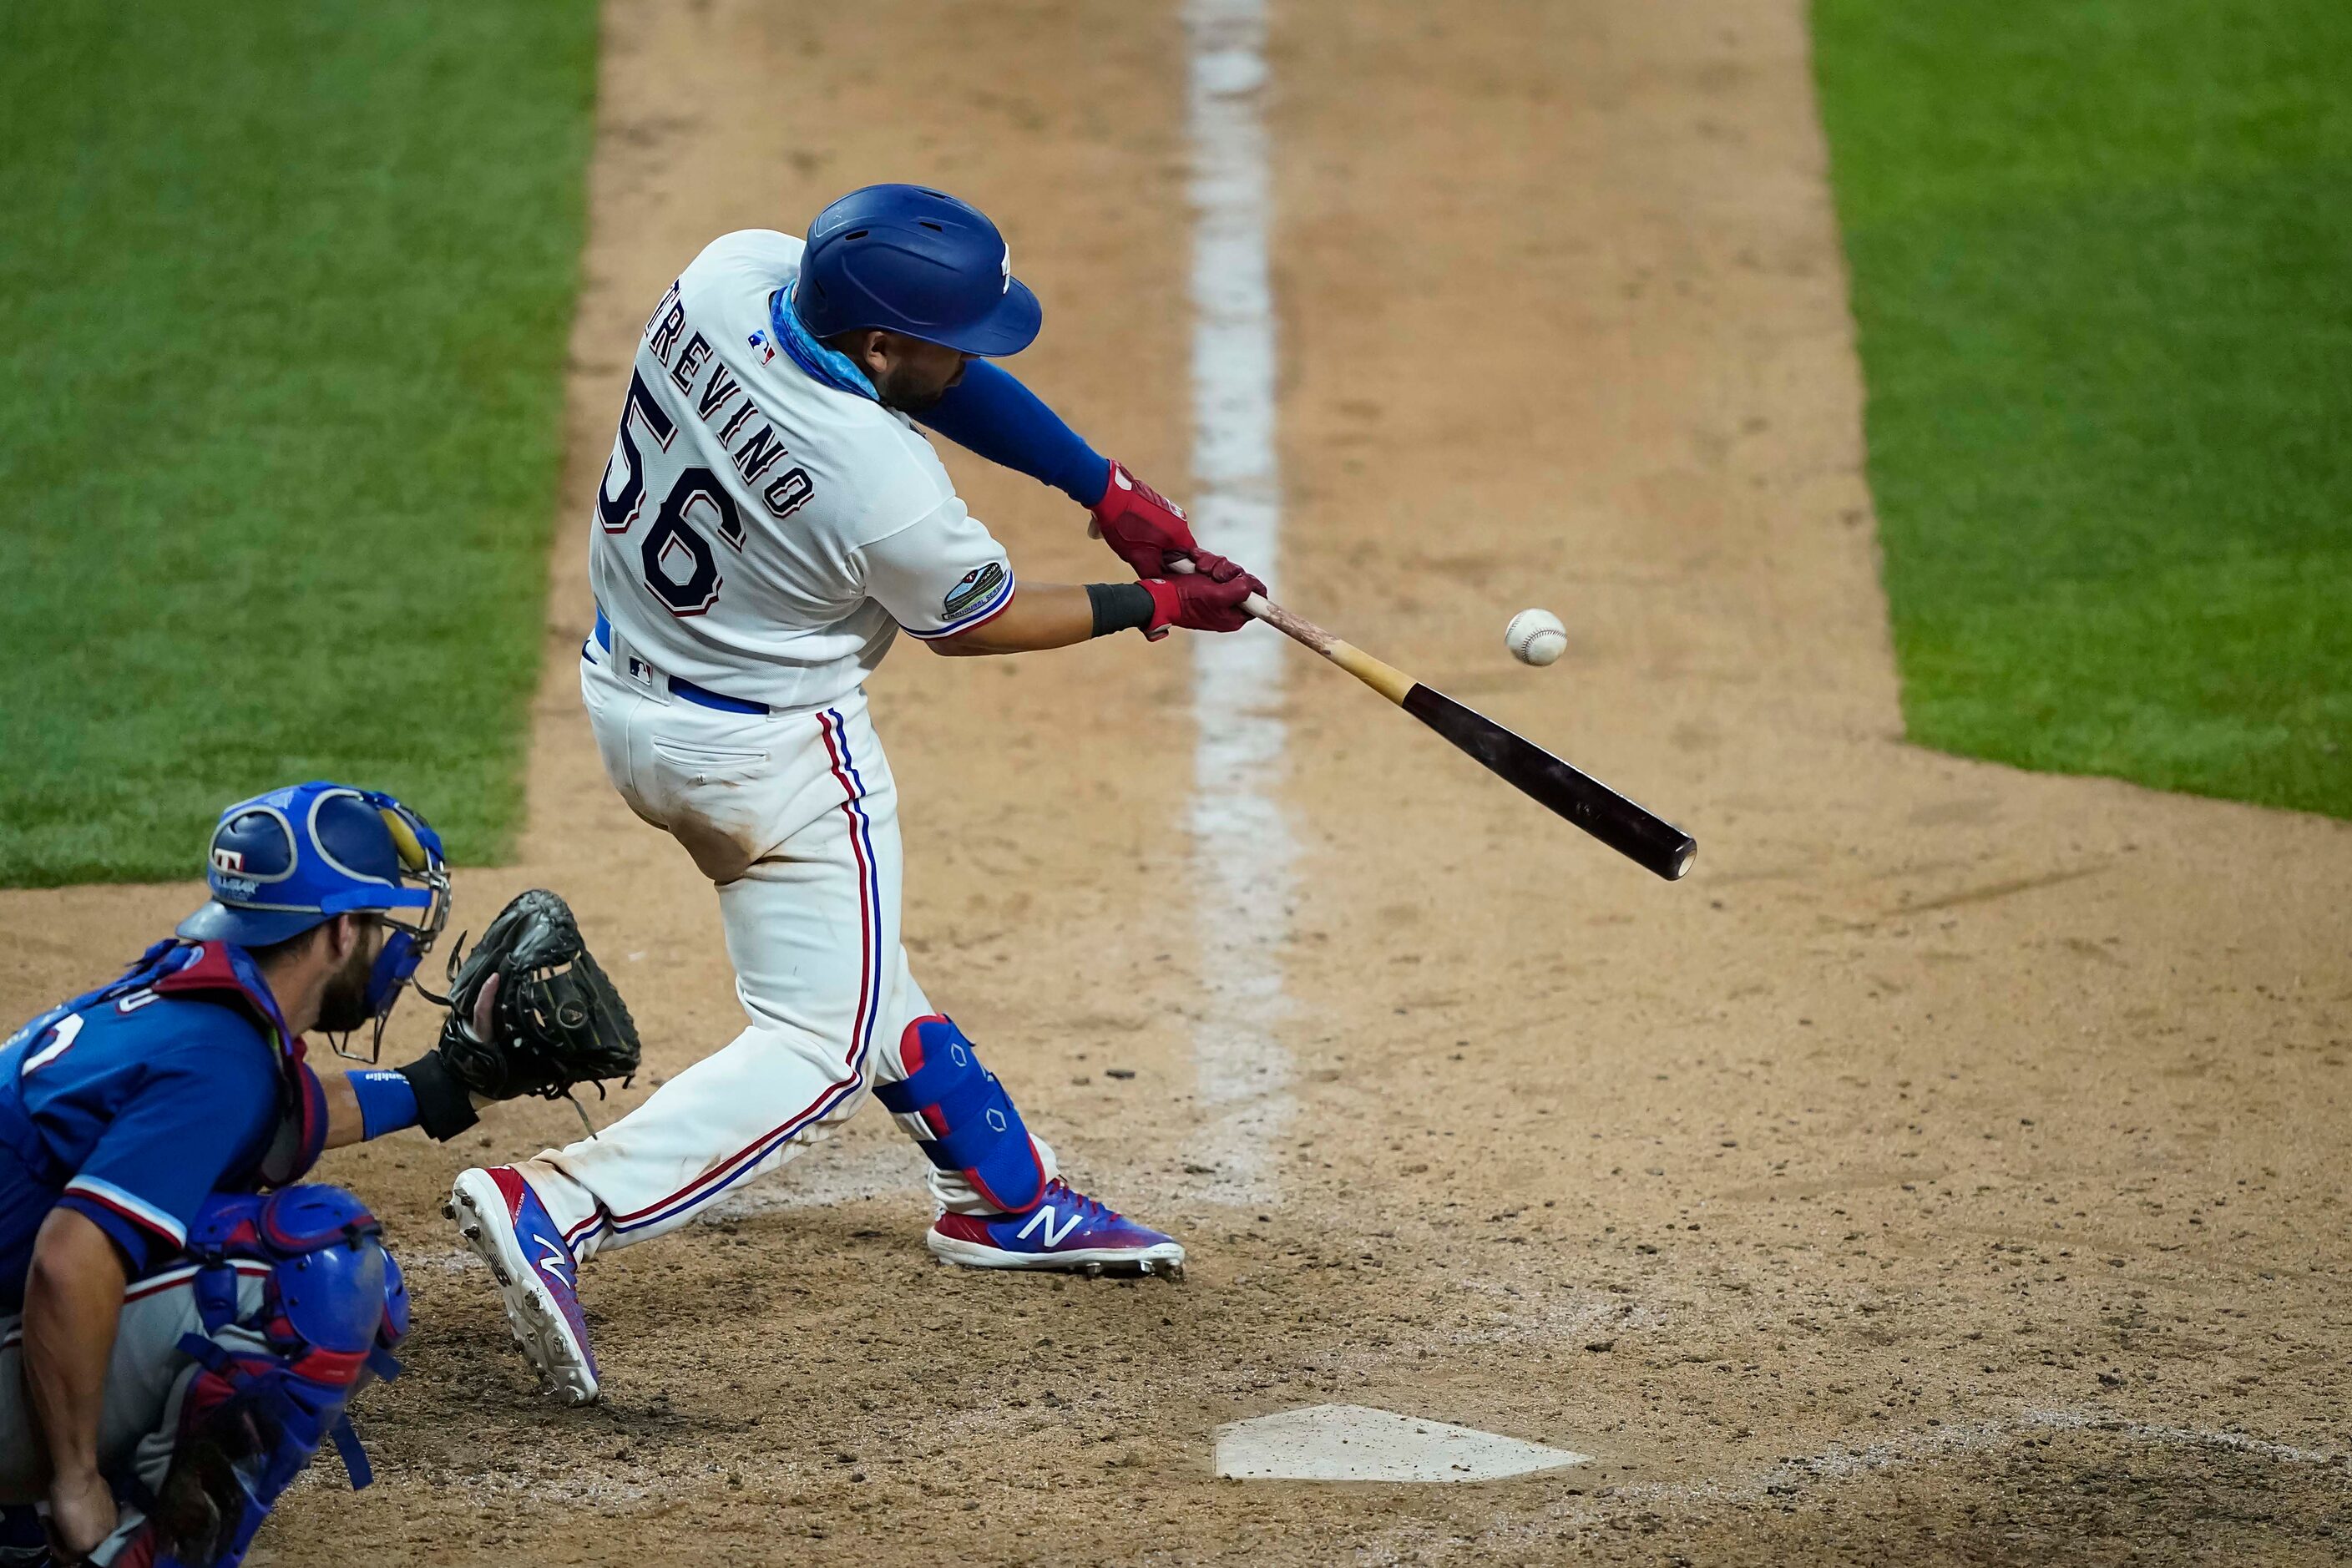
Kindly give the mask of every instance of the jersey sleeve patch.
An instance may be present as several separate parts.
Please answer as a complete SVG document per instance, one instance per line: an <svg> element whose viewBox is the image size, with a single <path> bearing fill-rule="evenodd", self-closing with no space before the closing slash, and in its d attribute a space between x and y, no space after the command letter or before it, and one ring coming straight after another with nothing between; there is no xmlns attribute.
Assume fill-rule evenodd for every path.
<svg viewBox="0 0 2352 1568"><path fill-rule="evenodd" d="M947 624L935 628L907 628L910 635L923 640L937 640L970 630L1000 614L1010 603L1014 590L1013 575L1007 563L993 562L965 574L947 593L941 605Z"/></svg>
<svg viewBox="0 0 2352 1568"><path fill-rule="evenodd" d="M1015 595L1015 576L1004 547L951 495L916 522L860 547L856 562L868 598L879 603L901 628L916 638L933 642L968 631L1003 612Z"/></svg>

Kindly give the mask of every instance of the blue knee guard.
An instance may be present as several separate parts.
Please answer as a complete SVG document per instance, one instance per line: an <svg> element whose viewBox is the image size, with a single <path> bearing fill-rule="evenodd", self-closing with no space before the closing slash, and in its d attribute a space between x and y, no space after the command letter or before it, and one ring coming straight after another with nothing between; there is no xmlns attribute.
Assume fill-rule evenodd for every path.
<svg viewBox="0 0 2352 1568"><path fill-rule="evenodd" d="M1001 1213L1019 1213L1033 1207L1043 1195L1046 1176L1019 1112L996 1078L980 1064L971 1043L944 1016L929 1016L911 1022L902 1035L901 1056L909 1076L898 1083L877 1085L875 1095L892 1114L919 1121L919 1143L937 1168L961 1175Z"/></svg>
<svg viewBox="0 0 2352 1568"><path fill-rule="evenodd" d="M200 1264L193 1292L205 1331L183 1335L177 1347L199 1370L175 1394L177 1429L172 1454L116 1482L118 1496L146 1518L118 1561L173 1568L194 1561L223 1568L237 1563L275 1503L326 1441L337 1445L354 1487L367 1486L371 1472L346 1415L346 1402L369 1380L398 1372L391 1352L407 1333L408 1300L398 1268L381 1242L381 1226L356 1196L330 1185L296 1185L268 1195L214 1194L189 1229L189 1249ZM189 1493L201 1491L211 1523L202 1542L172 1539L164 1517L188 1518ZM258 1310L244 1312L239 1296L239 1262L268 1268ZM181 1456L193 1450L203 1458L183 1469Z"/></svg>

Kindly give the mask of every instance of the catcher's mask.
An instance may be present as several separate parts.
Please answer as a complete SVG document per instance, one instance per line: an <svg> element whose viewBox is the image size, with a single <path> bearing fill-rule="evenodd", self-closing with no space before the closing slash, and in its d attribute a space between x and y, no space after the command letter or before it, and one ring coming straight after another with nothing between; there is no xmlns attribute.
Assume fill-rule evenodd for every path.
<svg viewBox="0 0 2352 1568"><path fill-rule="evenodd" d="M206 874L214 899L176 928L181 938L263 947L288 940L341 913L368 913L382 919L389 932L372 968L364 994L373 1026L370 1052L362 1058L336 1041L337 1053L358 1059L376 1060L385 1020L446 922L451 889L439 837L419 815L388 794L316 780L238 803L223 813L214 833Z"/></svg>
<svg viewBox="0 0 2352 1568"><path fill-rule="evenodd" d="M404 878L422 884L423 912L411 922L385 914L388 933L371 972L364 1001L373 1021L368 1059L373 1062L380 1057L382 1031L395 1003L444 930L451 908L450 884L437 834L416 814L391 795L377 792L360 792L368 803L376 806L398 854Z"/></svg>

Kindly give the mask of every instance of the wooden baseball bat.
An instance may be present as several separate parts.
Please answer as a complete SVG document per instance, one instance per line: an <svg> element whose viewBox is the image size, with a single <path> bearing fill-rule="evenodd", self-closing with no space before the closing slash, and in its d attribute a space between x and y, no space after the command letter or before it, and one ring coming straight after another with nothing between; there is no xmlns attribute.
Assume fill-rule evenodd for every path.
<svg viewBox="0 0 2352 1568"><path fill-rule="evenodd" d="M1665 880L1677 880L1689 870L1696 850L1693 837L1544 749L1260 595L1252 595L1243 601L1243 610L1339 667L1419 720L1507 783L1612 848Z"/></svg>

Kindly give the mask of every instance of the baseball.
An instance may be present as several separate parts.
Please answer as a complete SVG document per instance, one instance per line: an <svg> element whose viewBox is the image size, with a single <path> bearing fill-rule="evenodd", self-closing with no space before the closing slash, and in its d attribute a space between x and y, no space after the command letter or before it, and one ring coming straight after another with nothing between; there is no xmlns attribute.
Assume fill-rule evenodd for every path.
<svg viewBox="0 0 2352 1568"><path fill-rule="evenodd" d="M1555 614L1541 608L1529 608L1514 615L1506 629L1506 643L1513 658L1529 666L1548 666L1559 658L1567 647L1564 625Z"/></svg>

